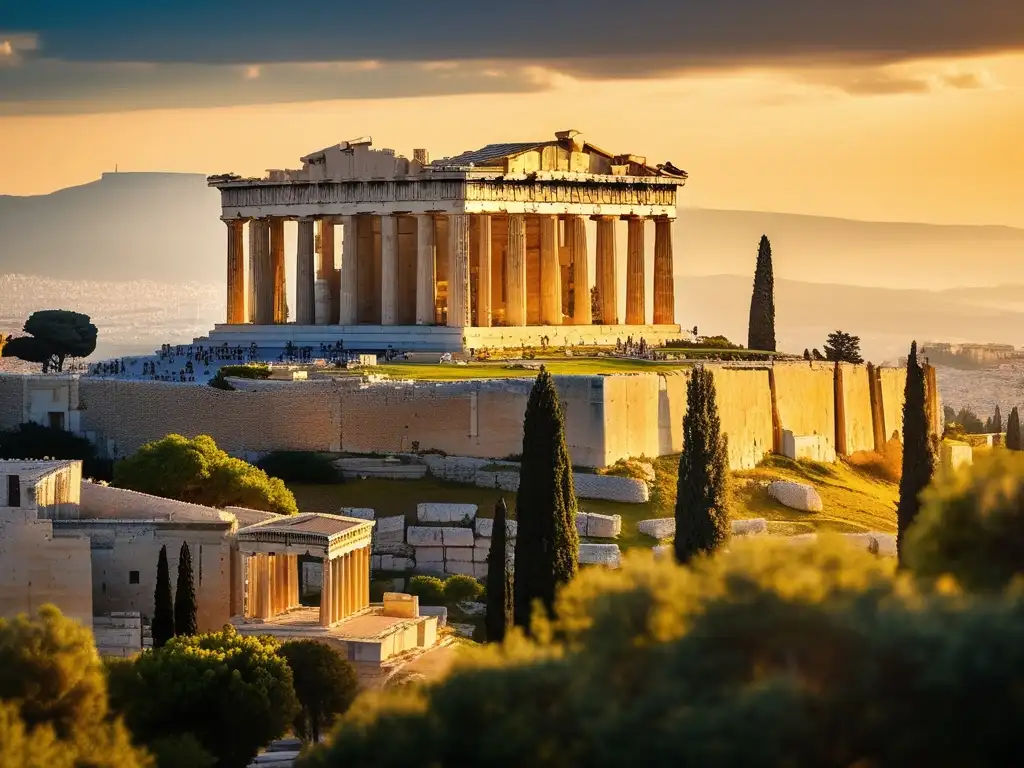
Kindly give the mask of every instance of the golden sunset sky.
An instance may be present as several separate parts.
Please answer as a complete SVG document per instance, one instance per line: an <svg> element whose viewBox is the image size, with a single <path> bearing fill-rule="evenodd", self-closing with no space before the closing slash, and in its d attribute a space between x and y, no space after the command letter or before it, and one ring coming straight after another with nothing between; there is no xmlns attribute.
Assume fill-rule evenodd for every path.
<svg viewBox="0 0 1024 768"><path fill-rule="evenodd" d="M691 206L795 212L872 220L1024 225L1024 2L999 0L955 4L950 0L908 0L906 15L872 0L862 4L864 28L846 32L857 18L841 12L831 27L815 16L806 35L739 55L767 22L750 24L749 35L729 28L739 16L717 19L707 2L693 2L695 16L666 21L679 27L658 35L657 4L642 28L631 30L633 43L619 51L611 34L594 33L595 45L565 51L546 37L520 50L514 30L493 40L493 53L483 45L430 45L419 36L387 38L378 21L368 22L362 40L351 29L339 49L355 54L325 63L332 45L297 18L279 41L241 29L223 45L182 31L202 5L184 1L180 27L136 14L103 27L111 40L132 41L119 47L96 34L89 49L74 36L77 16L51 28L22 8L11 25L0 14L0 194L31 195L91 181L107 170L260 174L267 168L300 166L299 156L342 140L370 134L375 144L410 156L414 147L426 147L435 159L494 142L548 139L557 129L576 128L599 147L674 163L692 175L681 201ZM989 16L973 24L956 19L954 7ZM930 8L944 17L929 27L914 16ZM126 3L99 2L105 11L128 13ZM451 0L434 7L454 13L466 2ZM650 29L650 52L635 37ZM752 0L721 0L734 11ZM705 45L697 22L706 23L710 41ZM794 14L806 13L806 3L793 0ZM156 30L140 38L143 22ZM80 16L81 25L104 21Z"/></svg>

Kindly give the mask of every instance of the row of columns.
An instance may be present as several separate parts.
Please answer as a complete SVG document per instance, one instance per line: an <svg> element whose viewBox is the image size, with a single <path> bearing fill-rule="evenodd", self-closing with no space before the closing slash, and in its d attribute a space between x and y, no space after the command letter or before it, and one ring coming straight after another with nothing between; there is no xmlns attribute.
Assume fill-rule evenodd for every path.
<svg viewBox="0 0 1024 768"><path fill-rule="evenodd" d="M368 607L369 601L370 551L367 546L333 557L324 558L322 586L319 619L322 626L328 627Z"/></svg>
<svg viewBox="0 0 1024 768"><path fill-rule="evenodd" d="M248 319L245 311L246 301L242 219L228 220L227 322L267 325L288 321L284 264L284 218L250 220ZM333 218L320 223L320 268L317 272L315 219L298 219L295 324L312 325L316 320L315 278L327 280L331 303L329 316L343 326L358 323L358 236L355 216L342 216L343 240L340 270L335 261ZM472 319L471 291L472 230L476 230L478 262L476 300L476 326L492 325L492 216L485 214L456 214L447 216L447 326L470 327ZM507 246L505 254L505 326L527 325L527 256L526 215L507 215ZM435 320L437 269L436 214L416 214L415 324L433 324ZM540 322L545 325L563 325L561 270L559 257L558 216L542 214L539 218L540 246ZM596 216L596 286L599 294L602 325L619 325L618 286L615 222L620 217ZM565 216L565 236L575 288L567 319L572 324L592 324L586 224L583 216ZM672 219L655 216L653 324L674 324ZM399 298L398 261L398 214L380 215L380 325L397 324ZM628 216L625 325L645 324L645 218Z"/></svg>
<svg viewBox="0 0 1024 768"><path fill-rule="evenodd" d="M298 573L298 559L296 555L261 554L250 555L248 562L247 607L246 613L247 617L266 620L300 605Z"/></svg>

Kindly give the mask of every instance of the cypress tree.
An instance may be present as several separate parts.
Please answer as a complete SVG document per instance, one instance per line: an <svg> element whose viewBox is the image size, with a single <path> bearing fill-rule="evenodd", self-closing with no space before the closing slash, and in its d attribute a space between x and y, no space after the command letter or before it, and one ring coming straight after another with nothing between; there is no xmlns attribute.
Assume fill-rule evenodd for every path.
<svg viewBox="0 0 1024 768"><path fill-rule="evenodd" d="M154 599L154 609L151 627L153 648L162 648L174 635L174 628L173 601L171 589L166 546L162 546L159 554Z"/></svg>
<svg viewBox="0 0 1024 768"><path fill-rule="evenodd" d="M198 634L197 621L196 615L197 611L191 556L187 542L182 541L179 557L176 592L174 603L174 624L176 636L188 636Z"/></svg>
<svg viewBox="0 0 1024 768"><path fill-rule="evenodd" d="M1003 430L1003 425L1001 413L998 403L995 407L994 414L992 418L992 431L996 433L1001 433Z"/></svg>
<svg viewBox="0 0 1024 768"><path fill-rule="evenodd" d="M577 505L569 455L564 436L564 419L554 382L549 372L542 368L532 389L525 412L520 480L517 498L517 516L518 530L515 549L514 620L516 625L529 629L534 602L539 599L550 614L553 609L556 587L569 581L577 572L579 541L575 521Z"/></svg>
<svg viewBox="0 0 1024 768"><path fill-rule="evenodd" d="M759 245L750 309L748 331L748 350L776 351L774 288L774 284L771 245L766 235L762 235Z"/></svg>
<svg viewBox="0 0 1024 768"><path fill-rule="evenodd" d="M1011 411L1007 420L1006 430L1005 447L1010 450L1019 451L1023 449L1022 444L1020 422L1018 409L1015 405Z"/></svg>
<svg viewBox="0 0 1024 768"><path fill-rule="evenodd" d="M713 552L725 542L731 532L728 505L728 469L726 437L721 434L721 424L716 402L716 391L711 371L701 366L694 369L687 385L687 410L683 420L683 449L680 456L675 515L676 524L675 551L677 561L684 565L698 554Z"/></svg>
<svg viewBox="0 0 1024 768"><path fill-rule="evenodd" d="M930 483L935 470L935 452L929 429L927 406L925 372L917 357L917 343L913 341L908 358L903 413L903 434L904 450L897 511L897 543L899 560L903 563L903 549L902 544L908 530L914 521L920 509L920 494Z"/></svg>
<svg viewBox="0 0 1024 768"><path fill-rule="evenodd" d="M487 592L487 604L485 622L487 642L501 642L513 621L513 578L509 567L507 553L507 508L503 496L495 505L492 536L488 558L488 569L486 582Z"/></svg>

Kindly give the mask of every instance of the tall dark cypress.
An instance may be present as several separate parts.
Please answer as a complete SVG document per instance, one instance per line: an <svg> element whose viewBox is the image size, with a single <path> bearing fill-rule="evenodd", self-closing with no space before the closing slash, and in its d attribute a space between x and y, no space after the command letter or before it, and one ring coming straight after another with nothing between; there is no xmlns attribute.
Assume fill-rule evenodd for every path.
<svg viewBox="0 0 1024 768"><path fill-rule="evenodd" d="M701 366L694 369L687 385L687 408L683 421L683 449L680 456L675 515L676 524L675 551L677 561L684 564L699 554L713 552L727 540L731 532L728 505L728 466L726 437L722 435L713 376L710 370Z"/></svg>
<svg viewBox="0 0 1024 768"><path fill-rule="evenodd" d="M501 642L513 621L513 576L509 567L507 552L507 508L503 496L495 505L491 543L488 555L487 590L487 601L485 623L487 642Z"/></svg>
<svg viewBox="0 0 1024 768"><path fill-rule="evenodd" d="M514 623L529 630L534 602L539 599L550 614L553 609L556 587L568 581L577 573L579 540L575 522L577 505L568 449L565 442L563 413L550 372L542 368L532 389L525 412L520 481L517 497L517 519L518 529L515 548Z"/></svg>
<svg viewBox="0 0 1024 768"><path fill-rule="evenodd" d="M1015 405L1008 416L1006 428L1005 447L1010 450L1019 451L1023 450L1020 420L1018 408Z"/></svg>
<svg viewBox="0 0 1024 768"><path fill-rule="evenodd" d="M998 403L994 410L994 414L992 418L992 431L995 433L1001 433L1003 430L1003 423L1000 409Z"/></svg>
<svg viewBox="0 0 1024 768"><path fill-rule="evenodd" d="M193 575L193 570L190 551L187 542L183 541L179 556L176 592L174 603L174 617L175 635L184 636L194 635L198 633L197 622L197 609Z"/></svg>
<svg viewBox="0 0 1024 768"><path fill-rule="evenodd" d="M154 648L162 648L174 635L174 612L170 580L166 546L162 546L159 553L154 598L154 609L151 626L153 644Z"/></svg>
<svg viewBox="0 0 1024 768"><path fill-rule="evenodd" d="M762 235L759 246L750 307L747 348L751 350L776 351L774 285L772 257L770 241L766 235Z"/></svg>
<svg viewBox="0 0 1024 768"><path fill-rule="evenodd" d="M902 543L908 530L914 521L920 509L920 494L931 482L935 469L935 451L929 428L925 372L918 359L916 341L913 341L908 358L903 413L903 436L904 450L897 511L897 542L899 558L903 560Z"/></svg>

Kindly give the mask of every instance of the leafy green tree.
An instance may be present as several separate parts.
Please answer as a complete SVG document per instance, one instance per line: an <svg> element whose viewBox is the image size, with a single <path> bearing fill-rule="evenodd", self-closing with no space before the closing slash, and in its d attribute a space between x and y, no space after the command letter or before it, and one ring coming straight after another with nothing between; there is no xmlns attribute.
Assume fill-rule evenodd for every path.
<svg viewBox="0 0 1024 768"><path fill-rule="evenodd" d="M952 407L948 405L943 405L943 420L945 423L954 422L956 421L957 415L956 411Z"/></svg>
<svg viewBox="0 0 1024 768"><path fill-rule="evenodd" d="M913 341L908 358L903 411L903 466L899 489L899 499L897 509L897 544L901 562L903 557L902 541L920 511L921 494L930 483L934 474L936 461L935 448L930 434L927 407L925 372L918 359L916 341Z"/></svg>
<svg viewBox="0 0 1024 768"><path fill-rule="evenodd" d="M776 351L774 285L771 245L767 235L762 235L759 245L750 308L748 330L748 349L762 351Z"/></svg>
<svg viewBox="0 0 1024 768"><path fill-rule="evenodd" d="M859 364L864 362L860 350L860 338L838 330L828 334L824 348L826 360Z"/></svg>
<svg viewBox="0 0 1024 768"><path fill-rule="evenodd" d="M287 662L292 672L294 689L301 709L294 723L296 733L304 740L318 743L322 735L333 723L337 717L347 711L355 699L359 689L358 678L351 664L330 647L312 640L295 640L284 643L278 652Z"/></svg>
<svg viewBox="0 0 1024 768"><path fill-rule="evenodd" d="M1008 450L1018 451L1024 450L1024 444L1022 444L1019 412L1016 406L1013 407L1007 420L1005 445Z"/></svg>
<svg viewBox="0 0 1024 768"><path fill-rule="evenodd" d="M179 553L176 590L174 604L174 630L176 636L191 636L198 634L197 619L197 608L194 581L194 574L190 551L187 542L183 541Z"/></svg>
<svg viewBox="0 0 1024 768"><path fill-rule="evenodd" d="M487 642L501 643L506 633L513 623L513 587L512 574L508 561L507 521L508 515L505 499L501 497L495 505L492 534L487 560L488 566L486 585L487 610L485 620Z"/></svg>
<svg viewBox="0 0 1024 768"><path fill-rule="evenodd" d="M970 406L963 406L956 415L955 422L958 423L966 434L983 434L991 430L991 425L986 426Z"/></svg>
<svg viewBox="0 0 1024 768"><path fill-rule="evenodd" d="M216 507L239 506L284 514L296 514L298 510L294 496L280 479L268 477L266 473L249 463L229 456L217 446L211 437L203 435L190 439L174 433L159 440L145 444L132 456L116 463L114 471L114 482L116 486L167 498Z"/></svg>
<svg viewBox="0 0 1024 768"><path fill-rule="evenodd" d="M164 544L159 552L154 599L154 609L151 627L153 646L158 649L163 647L174 635L174 606L171 588L166 546Z"/></svg>
<svg viewBox="0 0 1024 768"><path fill-rule="evenodd" d="M535 602L539 600L549 612L554 608L556 587L571 580L577 574L579 541L575 521L577 505L570 460L564 434L564 418L553 379L548 371L542 368L531 391L525 414L520 479L517 500L518 531L515 548L514 619L517 626L529 628Z"/></svg>
<svg viewBox="0 0 1024 768"><path fill-rule="evenodd" d="M906 563L911 570L923 576L935 578L947 573L955 576L960 584L970 591L1000 591L1016 576L1024 575L1024 456L1017 452L997 452L988 458L954 473L945 473L924 493L922 509L906 537Z"/></svg>
<svg viewBox="0 0 1024 768"><path fill-rule="evenodd" d="M173 638L159 651L145 651L110 677L111 705L120 713L136 738L146 745L174 736L192 735L221 768L245 768L266 744L283 736L291 726L300 708L293 687L292 670L278 652L279 644L271 637L241 636L229 625L218 633Z"/></svg>
<svg viewBox="0 0 1024 768"><path fill-rule="evenodd" d="M683 419L683 449L680 456L675 514L676 523L675 554L678 562L687 564L695 555L712 553L728 539L730 532L728 477L727 439L721 432L721 425L716 400L716 391L712 372L700 365L693 370L687 385L687 409Z"/></svg>
<svg viewBox="0 0 1024 768"><path fill-rule="evenodd" d="M127 768L148 768L150 760L144 752L133 747L128 734L120 720L112 717L108 707L106 675L95 649L91 632L76 621L63 617L55 606L43 605L34 620L23 614L13 619L0 619L0 765L13 767L24 765ZM18 749L33 754L27 761L19 760Z"/></svg>
<svg viewBox="0 0 1024 768"><path fill-rule="evenodd" d="M9 338L3 347L2 354L9 357L15 357L31 362L42 363L44 373L51 371L61 372L67 357L86 357L95 351L98 330L87 315L66 310L41 310L35 312L26 320L23 329L28 336Z"/></svg>
<svg viewBox="0 0 1024 768"><path fill-rule="evenodd" d="M150 753L155 757L157 768L214 768L216 762L213 756L207 752L192 734L180 734L157 739L148 745Z"/></svg>

